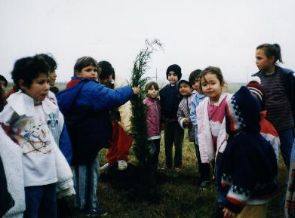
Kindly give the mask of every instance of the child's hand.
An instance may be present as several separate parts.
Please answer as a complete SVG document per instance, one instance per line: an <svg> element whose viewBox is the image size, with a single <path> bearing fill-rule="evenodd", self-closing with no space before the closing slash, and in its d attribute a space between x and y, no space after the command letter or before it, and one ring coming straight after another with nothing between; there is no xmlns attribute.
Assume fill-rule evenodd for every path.
<svg viewBox="0 0 295 218"><path fill-rule="evenodd" d="M223 209L224 218L234 218L238 215L237 214L233 212L226 208Z"/></svg>
<svg viewBox="0 0 295 218"><path fill-rule="evenodd" d="M186 129L187 128L191 126L191 122L190 119L186 118L184 118L183 121L183 125Z"/></svg>
<svg viewBox="0 0 295 218"><path fill-rule="evenodd" d="M138 86L134 87L132 87L133 92L135 95L139 94L140 90L140 87Z"/></svg>

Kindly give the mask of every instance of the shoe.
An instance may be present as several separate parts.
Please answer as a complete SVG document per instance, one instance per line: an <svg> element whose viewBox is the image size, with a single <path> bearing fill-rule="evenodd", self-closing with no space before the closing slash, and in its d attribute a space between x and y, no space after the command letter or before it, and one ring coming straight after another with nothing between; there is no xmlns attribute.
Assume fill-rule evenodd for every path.
<svg viewBox="0 0 295 218"><path fill-rule="evenodd" d="M89 217L99 217L97 216L101 217L104 217L108 215L108 213L104 210L101 208L92 208L94 209L90 209L86 211L86 216Z"/></svg>
<svg viewBox="0 0 295 218"><path fill-rule="evenodd" d="M124 160L118 160L118 170L126 170L128 166L128 163Z"/></svg>
<svg viewBox="0 0 295 218"><path fill-rule="evenodd" d="M109 168L110 164L108 163L105 164L99 168L100 171L104 171Z"/></svg>

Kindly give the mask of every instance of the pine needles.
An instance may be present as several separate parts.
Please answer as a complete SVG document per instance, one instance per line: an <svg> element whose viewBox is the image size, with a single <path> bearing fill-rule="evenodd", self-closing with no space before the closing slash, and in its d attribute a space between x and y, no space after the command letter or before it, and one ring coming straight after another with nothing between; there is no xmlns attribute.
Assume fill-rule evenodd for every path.
<svg viewBox="0 0 295 218"><path fill-rule="evenodd" d="M147 138L146 115L145 105L143 104L144 94L144 89L147 79L144 75L148 68L148 64L151 58L152 53L156 50L157 47L161 48L162 46L159 40L155 40L151 41L146 40L146 47L140 51L135 60L133 66L131 82L132 86L140 86L140 95L136 96L131 100L132 106L132 111L131 124L132 126L131 131L134 138L134 151L137 158L140 166L145 166L150 164L151 154L153 150L152 146L148 142Z"/></svg>

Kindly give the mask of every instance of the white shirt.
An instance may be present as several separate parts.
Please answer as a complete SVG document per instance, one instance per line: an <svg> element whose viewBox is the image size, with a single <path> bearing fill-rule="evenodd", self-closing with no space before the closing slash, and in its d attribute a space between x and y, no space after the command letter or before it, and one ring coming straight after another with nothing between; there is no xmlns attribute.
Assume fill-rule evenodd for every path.
<svg viewBox="0 0 295 218"><path fill-rule="evenodd" d="M48 116L55 116L57 109L51 102L49 102L45 99L41 105L35 106L33 99L29 96L21 92L17 92L9 97L7 100L7 104L4 109L0 114L0 122L4 125L10 128L11 132L10 137L12 137L22 149L23 153L23 159L24 183L25 187L45 185L57 182L57 173L55 161L54 144L55 142L49 129L47 123Z"/></svg>

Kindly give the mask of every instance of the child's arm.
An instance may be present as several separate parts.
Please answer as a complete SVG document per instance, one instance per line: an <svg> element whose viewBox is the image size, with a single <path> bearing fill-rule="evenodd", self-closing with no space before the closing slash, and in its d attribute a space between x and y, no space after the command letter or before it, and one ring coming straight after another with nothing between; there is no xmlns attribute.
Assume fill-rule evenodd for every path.
<svg viewBox="0 0 295 218"><path fill-rule="evenodd" d="M89 85L87 89L83 89L81 94L82 94L85 99L86 97L96 112L97 111L103 110L107 109L110 109L114 107L118 107L126 102L132 97L134 93L138 93L137 89L130 86L125 86L120 88L114 89L107 88L106 86L92 82L94 83L89 83Z"/></svg>
<svg viewBox="0 0 295 218"><path fill-rule="evenodd" d="M193 97L191 101L190 110L190 119L192 123L193 126L197 126L197 121L196 110L197 104L196 97L197 99L197 94L194 96Z"/></svg>
<svg viewBox="0 0 295 218"><path fill-rule="evenodd" d="M161 89L159 93L160 97L160 105L161 109L160 116L161 120L160 118L161 125L161 129L163 128L164 130L165 115L164 111L165 112L164 108L165 108L164 102L164 98L163 93L164 88L162 89Z"/></svg>
<svg viewBox="0 0 295 218"><path fill-rule="evenodd" d="M177 117L179 125L183 128L184 128L188 127L189 119L190 118L186 118L184 115L184 114L183 110L185 106L182 101L181 101L178 107L177 113Z"/></svg>
<svg viewBox="0 0 295 218"><path fill-rule="evenodd" d="M68 163L71 164L72 156L72 147L71 143L66 126L67 125L63 125L63 127L62 131L60 135L59 142L59 147L61 151L65 157Z"/></svg>
<svg viewBox="0 0 295 218"><path fill-rule="evenodd" d="M0 114L0 125L1 125L3 129L10 138L15 142L17 142L17 140L16 139L12 137L12 134L11 123L14 123L18 118L19 117L12 108L8 105L6 105Z"/></svg>

